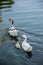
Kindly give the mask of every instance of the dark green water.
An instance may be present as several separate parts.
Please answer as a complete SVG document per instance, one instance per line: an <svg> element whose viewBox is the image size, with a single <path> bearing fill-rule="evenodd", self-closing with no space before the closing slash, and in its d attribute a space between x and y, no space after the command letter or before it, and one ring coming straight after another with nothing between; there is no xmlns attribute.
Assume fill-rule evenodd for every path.
<svg viewBox="0 0 43 65"><path fill-rule="evenodd" d="M0 65L18 65L16 64L21 65L43 65L43 0L0 0ZM10 37L7 32L8 30L9 25L10 27L10 23L8 19L10 18L14 18L12 19L16 22L14 22L15 27L19 30L20 34L26 34L27 36L27 40L32 46L33 47L32 54L28 54L25 52L24 52L22 48L18 49L15 48L15 39ZM18 41L20 42L21 45L22 43L21 38L20 40L18 37Z"/></svg>

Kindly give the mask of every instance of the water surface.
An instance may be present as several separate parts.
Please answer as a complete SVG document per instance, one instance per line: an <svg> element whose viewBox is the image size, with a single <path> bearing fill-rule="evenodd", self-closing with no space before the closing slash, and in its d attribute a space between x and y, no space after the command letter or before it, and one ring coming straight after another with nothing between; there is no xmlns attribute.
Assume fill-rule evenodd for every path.
<svg viewBox="0 0 43 65"><path fill-rule="evenodd" d="M0 0L0 65L18 65L16 64L23 65L43 65L43 0ZM33 53L29 55L25 52L24 52L22 48L18 49L15 48L15 39L10 37L7 32L8 32L8 28L10 25L10 23L8 19L11 18L14 20L14 26L19 30L20 34L24 34L27 35L27 41L28 41L31 46L32 44L33 49L32 52ZM18 38L18 40L20 43L21 46L22 40Z"/></svg>

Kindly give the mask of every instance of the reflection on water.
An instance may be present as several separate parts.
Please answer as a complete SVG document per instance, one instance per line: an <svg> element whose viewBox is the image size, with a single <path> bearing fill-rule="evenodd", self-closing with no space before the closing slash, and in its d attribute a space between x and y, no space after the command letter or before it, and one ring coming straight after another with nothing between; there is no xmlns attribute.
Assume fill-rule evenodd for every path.
<svg viewBox="0 0 43 65"><path fill-rule="evenodd" d="M0 16L0 24L2 24L2 20Z"/></svg>
<svg viewBox="0 0 43 65"><path fill-rule="evenodd" d="M16 3L12 0L0 0L0 32L4 29L1 30L2 25L3 26L2 22L3 22L2 18L2 14L3 12L2 13L3 9L7 9L7 11L10 11L9 7L10 8L12 8L12 4Z"/></svg>
<svg viewBox="0 0 43 65"><path fill-rule="evenodd" d="M18 65L16 64L23 65L42 65L43 63L43 1L41 0L0 0L0 62L1 64L0 65L2 64L3 65ZM19 29L19 33L22 34L26 34L27 38L27 40L29 43L30 44L31 44L33 48L32 53L28 53L24 52L24 49L23 51L22 46L20 49L16 49L15 47L15 43L17 43L14 41L18 41L20 44L21 46L22 44L22 40L19 38L13 38L8 35L8 27L10 27L10 23L8 21L9 17L13 18L15 22L14 24L17 29L18 31ZM15 3L15 4L12 3L16 2Z"/></svg>
<svg viewBox="0 0 43 65"><path fill-rule="evenodd" d="M0 25L2 22L2 10L0 10Z"/></svg>
<svg viewBox="0 0 43 65"><path fill-rule="evenodd" d="M11 6L11 4L15 3L12 1L14 0L0 0L0 9L5 8L10 8Z"/></svg>
<svg viewBox="0 0 43 65"><path fill-rule="evenodd" d="M32 56L32 52L26 52L29 58L33 57Z"/></svg>
<svg viewBox="0 0 43 65"><path fill-rule="evenodd" d="M6 41L8 37L7 29L0 29L0 47L4 42L5 41Z"/></svg>
<svg viewBox="0 0 43 65"><path fill-rule="evenodd" d="M15 39L13 40L18 41L17 35L16 37L13 37L9 35L11 40Z"/></svg>

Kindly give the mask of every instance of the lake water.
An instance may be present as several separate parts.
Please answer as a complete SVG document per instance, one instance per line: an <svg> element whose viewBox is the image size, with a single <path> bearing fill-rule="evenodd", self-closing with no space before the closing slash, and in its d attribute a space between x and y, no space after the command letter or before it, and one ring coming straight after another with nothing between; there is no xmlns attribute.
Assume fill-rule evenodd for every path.
<svg viewBox="0 0 43 65"><path fill-rule="evenodd" d="M21 65L43 65L43 0L0 0L0 65L18 65L16 64ZM20 34L25 34L27 37L27 41L28 41L31 46L32 44L33 49L31 54L26 54L28 53L24 52L22 48L18 49L15 48L15 39L10 37L7 32L8 31L8 27L11 25L8 19L11 18L14 20L14 24L17 29L19 30ZM22 41L19 37L18 40L21 46L22 42Z"/></svg>

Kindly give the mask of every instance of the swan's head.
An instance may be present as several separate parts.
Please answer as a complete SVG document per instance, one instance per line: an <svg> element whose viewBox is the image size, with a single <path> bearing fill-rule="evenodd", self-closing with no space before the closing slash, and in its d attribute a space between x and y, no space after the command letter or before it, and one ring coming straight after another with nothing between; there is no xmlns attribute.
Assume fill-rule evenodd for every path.
<svg viewBox="0 0 43 65"><path fill-rule="evenodd" d="M26 35L21 35L21 37L23 40L27 39Z"/></svg>
<svg viewBox="0 0 43 65"><path fill-rule="evenodd" d="M9 19L10 23L12 20L10 17Z"/></svg>
<svg viewBox="0 0 43 65"><path fill-rule="evenodd" d="M9 18L9 21L13 24L14 23L13 19Z"/></svg>

